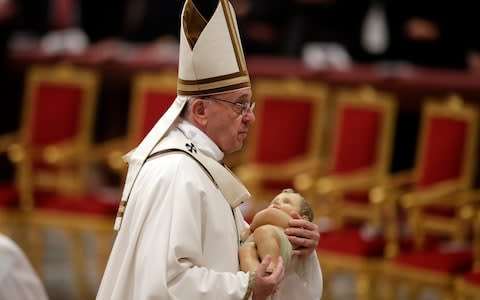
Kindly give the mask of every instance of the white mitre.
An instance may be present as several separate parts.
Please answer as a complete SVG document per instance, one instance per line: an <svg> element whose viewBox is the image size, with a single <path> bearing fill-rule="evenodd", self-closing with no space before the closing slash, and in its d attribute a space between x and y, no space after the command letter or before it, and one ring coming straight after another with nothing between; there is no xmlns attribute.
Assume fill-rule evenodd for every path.
<svg viewBox="0 0 480 300"><path fill-rule="evenodd" d="M186 0L182 11L181 20L177 93L178 95L170 107L154 126L139 145L123 157L129 166L127 175L122 195L122 202L119 209L119 215L122 214L131 191L142 166L155 147L169 129L175 122L190 96L201 96L229 92L250 87L250 81L240 40L234 9L228 0L220 0L213 15L208 21L204 18L191 0Z"/></svg>

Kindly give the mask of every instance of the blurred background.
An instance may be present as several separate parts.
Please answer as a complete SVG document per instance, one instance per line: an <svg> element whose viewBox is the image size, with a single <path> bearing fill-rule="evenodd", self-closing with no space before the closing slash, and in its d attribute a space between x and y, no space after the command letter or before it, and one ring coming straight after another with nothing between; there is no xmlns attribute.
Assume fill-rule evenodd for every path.
<svg viewBox="0 0 480 300"><path fill-rule="evenodd" d="M475 33L480 26L473 1L387 0L230 0L236 11L240 34L252 82L257 118L244 150L224 159L251 190L255 200L244 205L246 220L281 189L290 186L304 193L313 204L322 234L318 252L325 274L326 299L461 299L480 295L480 248L478 206L478 118L480 99L480 40ZM182 0L0 0L0 231L13 238L24 251L53 299L94 299L114 236L113 226L126 168L120 157L136 145L174 99ZM211 15L218 1L208 0L198 5L205 16Z"/></svg>

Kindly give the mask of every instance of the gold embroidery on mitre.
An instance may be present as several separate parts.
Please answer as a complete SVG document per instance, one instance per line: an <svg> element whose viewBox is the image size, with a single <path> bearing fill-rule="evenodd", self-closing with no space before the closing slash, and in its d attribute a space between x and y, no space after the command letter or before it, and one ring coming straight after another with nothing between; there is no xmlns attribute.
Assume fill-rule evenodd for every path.
<svg viewBox="0 0 480 300"><path fill-rule="evenodd" d="M180 94L185 95L197 95L200 91L205 94L209 94L226 92L243 88L250 87L250 83L249 79L248 74L238 72L230 75L215 77L215 80L208 80L210 81L202 80L195 81L191 80L189 81L179 80L177 84L177 88Z"/></svg>
<svg viewBox="0 0 480 300"><path fill-rule="evenodd" d="M179 73L176 92L180 95L202 95L220 93L236 90L250 86L250 81L238 29L234 8L228 0L219 0L215 11L211 18L207 21L195 5L192 0L186 0L182 14L182 27L180 47ZM203 45L207 41L215 45ZM209 57L201 60L200 55ZM208 35L203 40L200 35ZM222 59L214 60L218 56ZM213 38L218 34L217 40ZM222 51L220 54L215 51ZM211 24L211 28L207 27Z"/></svg>
<svg viewBox="0 0 480 300"><path fill-rule="evenodd" d="M235 54L237 63L241 71L245 71L247 69L242 48L240 42L240 38L236 29L234 18L230 9L230 3L226 0L221 0L221 2L224 13L226 19L227 25L229 31Z"/></svg>
<svg viewBox="0 0 480 300"><path fill-rule="evenodd" d="M183 20L182 20L186 38L189 44L191 49L193 49L198 39L205 27L206 27L207 23L206 19L202 16L192 1L187 0L184 11Z"/></svg>

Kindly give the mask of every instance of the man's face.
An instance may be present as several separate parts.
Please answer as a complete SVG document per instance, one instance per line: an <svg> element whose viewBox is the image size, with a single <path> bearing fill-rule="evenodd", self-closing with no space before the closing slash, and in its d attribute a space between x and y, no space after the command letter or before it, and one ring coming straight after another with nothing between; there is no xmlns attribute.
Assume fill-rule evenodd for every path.
<svg viewBox="0 0 480 300"><path fill-rule="evenodd" d="M247 136L249 124L255 121L255 117L252 110L244 110L242 114L242 108L239 104L246 106L252 101L252 93L250 88L238 91L204 97L208 121L204 129L205 133L212 139L223 152L228 153L234 152L241 149Z"/></svg>

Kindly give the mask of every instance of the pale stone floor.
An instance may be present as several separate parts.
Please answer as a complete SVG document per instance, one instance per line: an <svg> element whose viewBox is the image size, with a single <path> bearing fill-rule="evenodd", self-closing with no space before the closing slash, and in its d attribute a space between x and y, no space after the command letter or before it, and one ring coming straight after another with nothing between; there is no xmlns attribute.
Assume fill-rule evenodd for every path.
<svg viewBox="0 0 480 300"><path fill-rule="evenodd" d="M101 275L96 272L96 266L94 249L92 240L87 237L85 239L86 248L84 253L86 258L84 262L88 271L90 296L85 299L81 299L74 283L74 276L70 261L68 245L65 238L59 232L53 231L49 231L46 235L46 249L44 257L45 262L41 276L47 290L50 300L94 300ZM354 275L347 273L340 273L331 278L324 278L324 284L330 286L332 297L324 300L355 300L354 289ZM438 292L434 290L426 290L421 293L419 300L440 300L441 298ZM400 287L398 294L400 300L410 300L403 296L404 288ZM381 282L378 286L381 288ZM381 294L380 290L377 294Z"/></svg>
<svg viewBox="0 0 480 300"><path fill-rule="evenodd" d="M99 275L95 273L96 266L94 260L93 247L86 247L86 257L91 257L91 260L87 259L85 262L89 271L90 279L89 283L92 295L87 299L81 299L76 290L74 284L74 276L69 261L68 250L68 246L65 239L57 232L50 232L47 236L47 249L45 259L44 271L42 277L48 293L51 300L93 300L98 286L98 281ZM339 274L332 278L326 279L324 284L329 284L332 291L332 298L327 300L355 300L354 292L353 288L354 284L354 276L345 272L344 274ZM421 294L421 300L435 300L440 299L440 295L434 291L426 291ZM401 300L409 300L402 296L402 289L398 291ZM87 245L92 242L86 239Z"/></svg>

